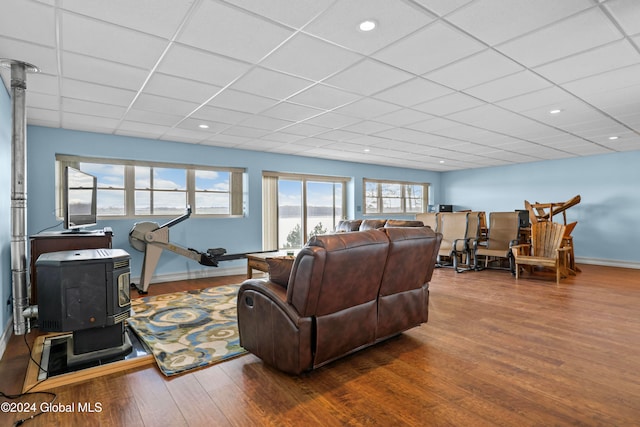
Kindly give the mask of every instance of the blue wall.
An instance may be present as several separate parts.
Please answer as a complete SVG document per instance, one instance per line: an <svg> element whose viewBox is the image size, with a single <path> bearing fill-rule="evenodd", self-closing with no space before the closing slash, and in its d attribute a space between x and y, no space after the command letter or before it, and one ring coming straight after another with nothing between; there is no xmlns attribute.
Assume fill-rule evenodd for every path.
<svg viewBox="0 0 640 427"><path fill-rule="evenodd" d="M10 246L11 238L11 129L11 105L10 96L0 78L0 284L0 337L12 315L12 306L5 304L11 295L12 282L11 273L11 250Z"/></svg>
<svg viewBox="0 0 640 427"><path fill-rule="evenodd" d="M247 168L248 177L248 215L243 218L214 219L192 218L170 229L170 242L202 250L224 246L229 254L262 250L262 170L285 172L347 176L354 178L350 196L351 217L358 217L353 206L362 204L362 177L423 182L429 182L436 191L433 197L438 198L437 190L440 186L440 173L398 168L373 166L364 164L267 153L170 142L30 126L28 130L28 166L29 192L28 231L30 235L57 224L54 199L55 153L123 159L132 159ZM129 245L128 234L135 222L149 220L163 224L168 218L139 218L135 220L128 219L101 221L99 227L112 226L114 233L113 247L126 249L132 255L132 276L139 277L143 256ZM164 275L186 273L199 273L208 269L187 258L164 251L155 274ZM231 267L245 265L244 261L221 262L220 267Z"/></svg>
<svg viewBox="0 0 640 427"><path fill-rule="evenodd" d="M567 222L579 221L573 233L576 257L600 261L620 261L636 263L640 262L640 252L637 248L637 219L640 207L640 150L611 154L523 164L443 173L441 183L441 195L445 204L453 204L455 209L469 209L490 211L511 211L515 209L524 209L524 199L533 202L563 202L576 195L581 195L581 203L567 210ZM561 215L555 220L562 221Z"/></svg>

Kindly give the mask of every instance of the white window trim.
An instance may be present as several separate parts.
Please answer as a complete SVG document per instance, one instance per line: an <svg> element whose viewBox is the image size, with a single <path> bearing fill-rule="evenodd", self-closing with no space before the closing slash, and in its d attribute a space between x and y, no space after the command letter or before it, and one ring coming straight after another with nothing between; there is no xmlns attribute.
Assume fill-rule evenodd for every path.
<svg viewBox="0 0 640 427"><path fill-rule="evenodd" d="M183 169L187 171L187 200L192 209L193 215L198 217L225 218L243 217L245 214L244 209L246 194L244 190L246 169L237 167L226 167L179 163L142 161L126 159L116 159L60 154L56 154L56 196L55 200L57 217L62 217L62 207L61 207L64 166L78 167L79 163L92 163L125 166L124 178L125 206L125 215L119 215L99 216L98 219L126 219L135 218L166 217L166 214L135 214L135 166L162 168ZM198 214L195 199L195 170L223 172L229 172L231 177L230 182L229 194L231 198L230 205L231 214Z"/></svg>

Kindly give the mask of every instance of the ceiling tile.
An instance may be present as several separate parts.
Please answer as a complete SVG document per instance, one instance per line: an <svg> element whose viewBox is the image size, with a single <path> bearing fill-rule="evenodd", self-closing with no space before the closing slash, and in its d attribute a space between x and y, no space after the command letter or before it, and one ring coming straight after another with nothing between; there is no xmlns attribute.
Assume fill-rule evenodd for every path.
<svg viewBox="0 0 640 427"><path fill-rule="evenodd" d="M548 81L529 71L522 71L494 81L482 84L465 90L466 93L489 102L495 102L504 99L509 98L542 89L551 85Z"/></svg>
<svg viewBox="0 0 640 427"><path fill-rule="evenodd" d="M583 98L594 94L598 94L610 92L620 89L640 85L640 64L633 65L571 82L564 85L565 88Z"/></svg>
<svg viewBox="0 0 640 427"><path fill-rule="evenodd" d="M393 112L387 113L382 115L375 118L376 121L386 124L397 126L402 126L407 125L421 121L433 117L425 113L410 109L401 109Z"/></svg>
<svg viewBox="0 0 640 427"><path fill-rule="evenodd" d="M535 68L536 72L558 83L563 83L634 64L640 63L640 53L626 40L621 40L582 53L555 61L539 67Z"/></svg>
<svg viewBox="0 0 640 427"><path fill-rule="evenodd" d="M423 6L429 10L440 16L444 16L461 7L469 3L474 0L415 0L415 2Z"/></svg>
<svg viewBox="0 0 640 427"><path fill-rule="evenodd" d="M319 81L339 71L361 59L360 55L305 34L297 34L262 61L261 65L298 76Z"/></svg>
<svg viewBox="0 0 640 427"><path fill-rule="evenodd" d="M292 95L313 84L312 81L259 67L252 69L232 84L231 88L254 94L268 97L276 99L284 99Z"/></svg>
<svg viewBox="0 0 640 427"><path fill-rule="evenodd" d="M138 97L133 105L134 108L147 111L151 111L182 116L188 115L200 105L195 103L176 100L155 95L147 94L143 93Z"/></svg>
<svg viewBox="0 0 640 427"><path fill-rule="evenodd" d="M257 113L266 109L276 104L277 101L272 99L233 90L229 89L225 89L208 102L208 105L237 111L241 111L251 113Z"/></svg>
<svg viewBox="0 0 640 427"><path fill-rule="evenodd" d="M492 46L532 31L588 8L594 4L589 0L538 0L534 2L527 0L510 0L506 2L502 0L478 0L448 16L447 20L482 39Z"/></svg>
<svg viewBox="0 0 640 427"><path fill-rule="evenodd" d="M365 134L372 134L393 128L394 126L374 121L365 120L348 126L344 127L344 130Z"/></svg>
<svg viewBox="0 0 640 427"><path fill-rule="evenodd" d="M69 98L62 98L62 107L63 111L67 112L97 116L101 116L109 118L119 119L122 118L127 108L123 106L112 105L93 102Z"/></svg>
<svg viewBox="0 0 640 427"><path fill-rule="evenodd" d="M390 2L386 0L339 0L328 10L306 27L304 31L313 34L342 46L368 55L434 20L434 16L408 2ZM358 25L365 20L374 20L379 24L373 31L367 32L360 31Z"/></svg>
<svg viewBox="0 0 640 427"><path fill-rule="evenodd" d="M486 47L481 43L441 22L437 22L418 31L375 54L374 57L381 60L417 74L423 74L480 51Z"/></svg>
<svg viewBox="0 0 640 427"><path fill-rule="evenodd" d="M230 57L252 62L258 61L294 33L292 30L260 18L236 8L220 3L209 0L203 0L188 23L182 30L177 40L182 43L193 46Z"/></svg>
<svg viewBox="0 0 640 427"><path fill-rule="evenodd" d="M154 0L152 5L147 1L111 0L107 2L79 0L65 0L59 2L63 9L127 27L168 39L175 34L183 18L192 6L194 0Z"/></svg>
<svg viewBox="0 0 640 427"><path fill-rule="evenodd" d="M575 97L568 92L557 87L553 86L547 88L521 95L498 102L495 104L505 108L517 112L529 110L542 107L549 107L544 109L547 112L552 109L557 109L556 105L575 99Z"/></svg>
<svg viewBox="0 0 640 427"><path fill-rule="evenodd" d="M501 54L493 50L488 49L441 68L425 75L425 77L436 82L457 90L461 90L500 78L507 75L515 73L524 69L523 67Z"/></svg>
<svg viewBox="0 0 640 427"><path fill-rule="evenodd" d="M182 115L170 114L160 111L153 111L131 108L123 119L132 122L146 123L163 126L171 127L176 125L182 119Z"/></svg>
<svg viewBox="0 0 640 427"><path fill-rule="evenodd" d="M252 116L251 114L244 112L231 110L223 108L208 106L210 105L201 106L201 107L191 115L192 118L202 120L209 123L209 121L230 124L236 124Z"/></svg>
<svg viewBox="0 0 640 427"><path fill-rule="evenodd" d="M206 101L219 91L221 87L200 82L160 73L154 73L148 81L144 88L144 92L151 94L179 100L188 100L199 103L202 103Z"/></svg>
<svg viewBox="0 0 640 427"><path fill-rule="evenodd" d="M293 124L282 129L282 131L290 134L299 135L307 137L317 135L327 131L327 128L309 124L305 122Z"/></svg>
<svg viewBox="0 0 640 427"><path fill-rule="evenodd" d="M335 110L334 112L364 119L372 118L398 109L398 107L392 104L370 98L364 98L350 104Z"/></svg>
<svg viewBox="0 0 640 427"><path fill-rule="evenodd" d="M274 118L260 115L254 115L241 122L242 127L243 126L271 131L275 131L282 128L293 124L293 122Z"/></svg>
<svg viewBox="0 0 640 427"><path fill-rule="evenodd" d="M424 79L420 77L416 77L385 90L376 94L375 97L376 98L403 106L408 107L433 99L452 92L452 90L433 82Z"/></svg>
<svg viewBox="0 0 640 427"><path fill-rule="evenodd" d="M51 127L55 128L60 127L61 119L61 112L57 110L46 110L46 109L27 107L27 115L29 118L29 124L40 126Z"/></svg>
<svg viewBox="0 0 640 427"><path fill-rule="evenodd" d="M3 0L2 5L2 13L0 15L0 36L7 36L12 38L35 43L44 46L55 47L55 29L54 8L35 2L20 0Z"/></svg>
<svg viewBox="0 0 640 427"><path fill-rule="evenodd" d="M317 84L288 99L289 102L298 103L317 108L329 110L357 100L361 96L325 85Z"/></svg>
<svg viewBox="0 0 640 427"><path fill-rule="evenodd" d="M167 131L160 139L170 141L184 142L197 144L204 140L207 136L207 135L195 130L191 130L178 128L172 128Z"/></svg>
<svg viewBox="0 0 640 427"><path fill-rule="evenodd" d="M124 89L137 90L143 83L147 75L145 70L117 63L68 52L64 52L62 55L63 60L62 75L67 78Z"/></svg>
<svg viewBox="0 0 640 427"><path fill-rule="evenodd" d="M445 116L449 114L478 106L483 104L483 102L475 98L465 94L456 92L414 106L415 109L434 115L441 116Z"/></svg>
<svg viewBox="0 0 640 427"><path fill-rule="evenodd" d="M27 93L35 92L51 94L52 95L60 95L59 91L60 93L58 82L58 77L53 75L49 75L41 73L36 73L28 76L27 81ZM8 81L10 81L10 76Z"/></svg>
<svg viewBox="0 0 640 427"><path fill-rule="evenodd" d="M360 119L355 118L331 112L326 112L326 113L313 117L304 121L308 123L329 128L334 128L332 129L340 128L351 125L360 121Z"/></svg>
<svg viewBox="0 0 640 427"><path fill-rule="evenodd" d="M263 0L259 1L251 0L226 0L227 2L238 6L264 16L275 21L297 28L299 28L305 24L328 7L334 0L296 0L294 3L289 0Z"/></svg>
<svg viewBox="0 0 640 427"><path fill-rule="evenodd" d="M168 51L159 65L157 71L163 73L189 79L197 80L203 82L219 86L225 86L242 75L249 69L249 65L245 63L178 44L174 44Z"/></svg>
<svg viewBox="0 0 640 427"><path fill-rule="evenodd" d="M200 135L209 135L213 133L221 132L229 128L232 125L224 123L212 121L206 121L201 119L191 118L182 119L175 127L188 131L192 132L196 132ZM205 125L209 128L201 128L200 125ZM203 139L209 136L205 136L200 139Z"/></svg>
<svg viewBox="0 0 640 427"><path fill-rule="evenodd" d="M322 113L324 111L300 105L284 102L282 102L262 113L267 116L295 122L304 120Z"/></svg>
<svg viewBox="0 0 640 427"><path fill-rule="evenodd" d="M622 35L611 21L607 19L603 12L596 8L584 12L560 22L501 45L498 49L528 67L533 67L593 48L622 38Z"/></svg>
<svg viewBox="0 0 640 427"><path fill-rule="evenodd" d="M609 10L614 17L628 35L632 35L640 33L640 10L638 6L637 0L613 0L605 3L605 8Z"/></svg>
<svg viewBox="0 0 640 427"><path fill-rule="evenodd" d="M62 115L62 120L61 124L64 128L77 130L90 131L94 132L98 129L105 133L110 133L115 129L119 122L119 120L105 117L94 116L74 113L64 112Z"/></svg>
<svg viewBox="0 0 640 427"><path fill-rule="evenodd" d="M127 65L144 68L149 68L155 65L166 47L167 41L163 39L129 29L106 23L97 20L63 12L61 19L61 40L64 50L87 55L94 56L96 52L100 52L101 58ZM82 37L77 36L82 33Z"/></svg>
<svg viewBox="0 0 640 427"><path fill-rule="evenodd" d="M326 83L333 85L352 91L366 95L370 95L411 78L410 74L387 65L370 59L367 59L327 79Z"/></svg>
<svg viewBox="0 0 640 427"><path fill-rule="evenodd" d="M65 78L62 81L63 92L65 97L72 98L81 99L100 103L117 105L122 106L128 106L134 99L136 92L128 90L111 87Z"/></svg>
<svg viewBox="0 0 640 427"><path fill-rule="evenodd" d="M40 73L46 73L52 75L57 73L57 57L55 49L21 41L14 40L0 36L0 58L14 59L34 65L40 70Z"/></svg>

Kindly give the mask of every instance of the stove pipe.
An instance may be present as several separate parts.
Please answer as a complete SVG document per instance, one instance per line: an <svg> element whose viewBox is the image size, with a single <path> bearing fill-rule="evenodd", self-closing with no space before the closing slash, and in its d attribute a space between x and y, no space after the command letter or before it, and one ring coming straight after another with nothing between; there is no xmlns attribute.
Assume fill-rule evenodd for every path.
<svg viewBox="0 0 640 427"><path fill-rule="evenodd" d="M12 120L12 156L11 215L11 225L12 229L11 252L13 311L14 333L19 336L28 332L29 327L23 312L29 308L29 284L27 278L26 233L26 208L27 202L26 191L27 187L26 158L26 106L25 97L27 72L39 72L36 66L20 61L1 59L0 65L11 69Z"/></svg>

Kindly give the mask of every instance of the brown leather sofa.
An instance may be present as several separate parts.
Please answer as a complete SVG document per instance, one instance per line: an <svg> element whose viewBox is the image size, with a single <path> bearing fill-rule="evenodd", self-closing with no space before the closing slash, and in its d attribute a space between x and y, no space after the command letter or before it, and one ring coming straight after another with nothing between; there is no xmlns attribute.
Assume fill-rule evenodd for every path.
<svg viewBox="0 0 640 427"><path fill-rule="evenodd" d="M429 283L435 264L441 237L428 227L388 228L317 236L311 239L296 257L286 288L266 279L251 279L244 282L239 290L237 307L240 345L263 360L267 364L290 374L299 374L316 368L426 322L428 318Z"/></svg>

